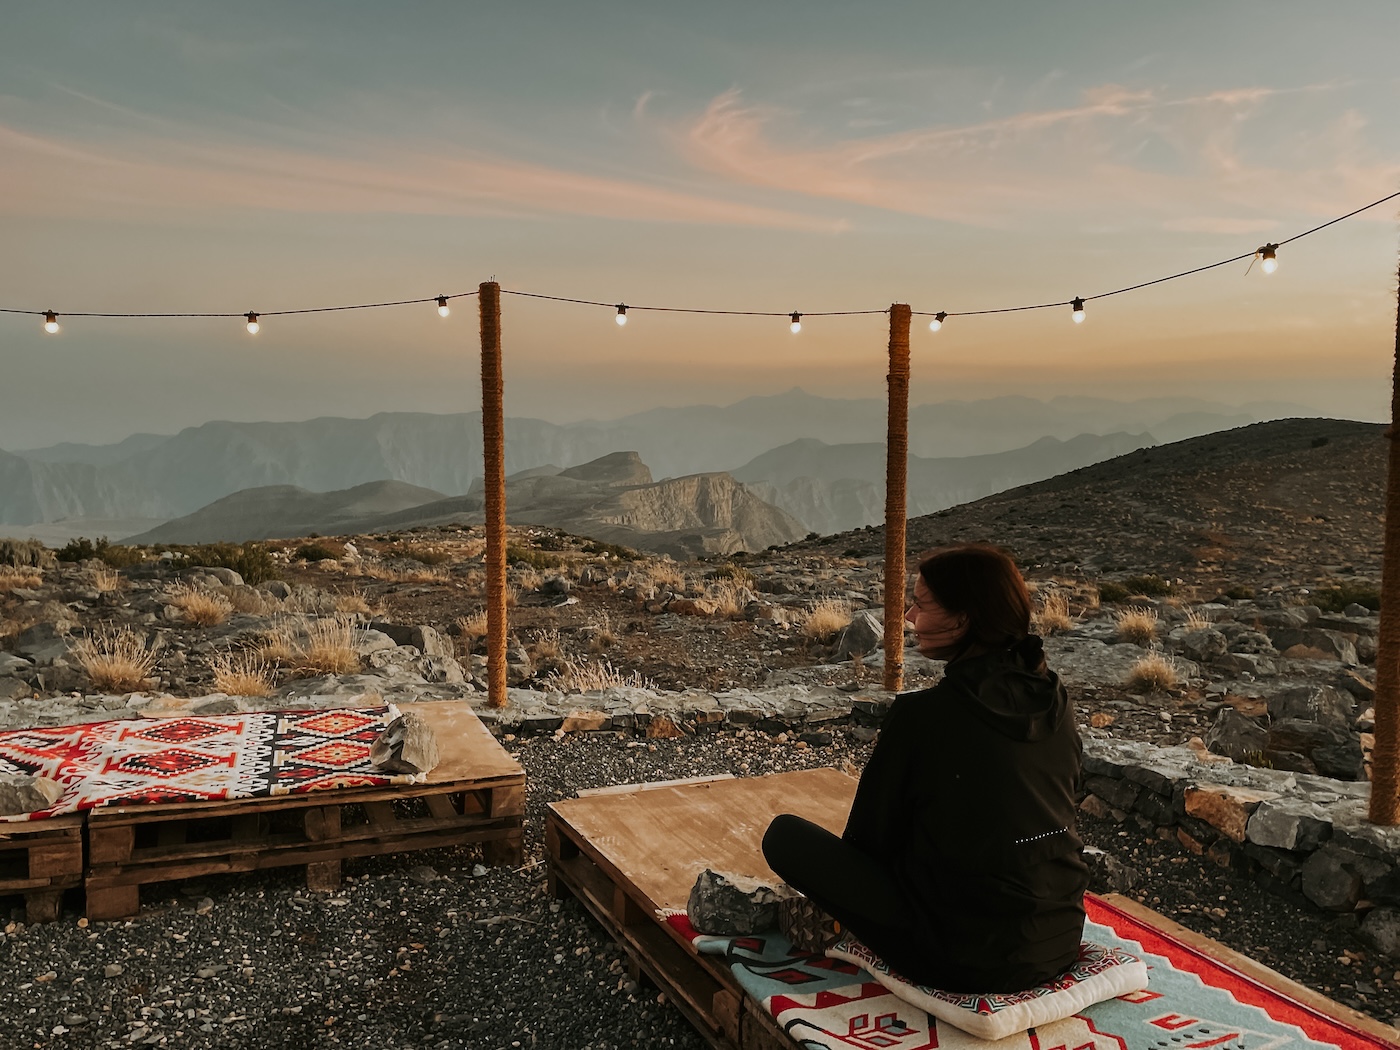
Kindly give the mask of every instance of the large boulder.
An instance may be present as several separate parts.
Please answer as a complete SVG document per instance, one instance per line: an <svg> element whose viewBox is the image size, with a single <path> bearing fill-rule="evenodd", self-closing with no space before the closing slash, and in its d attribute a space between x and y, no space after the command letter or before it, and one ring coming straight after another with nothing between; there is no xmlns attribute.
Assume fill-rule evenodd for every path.
<svg viewBox="0 0 1400 1050"><path fill-rule="evenodd" d="M883 642L883 622L873 613L867 610L856 613L849 625L843 629L837 643L833 659L845 660L857 655L869 655L880 649Z"/></svg>
<svg viewBox="0 0 1400 1050"><path fill-rule="evenodd" d="M1296 719L1282 719L1270 727L1264 755L1273 759L1276 768L1297 769L1285 756L1291 755L1303 756L1312 764L1314 770L1303 769L1298 771L1313 772L1343 780L1357 780L1362 778L1364 766L1360 737L1346 728Z"/></svg>
<svg viewBox="0 0 1400 1050"><path fill-rule="evenodd" d="M1356 713L1356 700L1348 693L1326 684L1309 684L1286 689L1268 699L1269 716L1276 722L1287 719L1295 719L1350 728L1354 721Z"/></svg>

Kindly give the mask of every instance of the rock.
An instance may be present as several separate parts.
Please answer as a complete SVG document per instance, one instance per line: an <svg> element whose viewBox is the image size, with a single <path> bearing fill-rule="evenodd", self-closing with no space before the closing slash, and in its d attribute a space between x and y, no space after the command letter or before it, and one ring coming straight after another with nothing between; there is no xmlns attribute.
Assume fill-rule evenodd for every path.
<svg viewBox="0 0 1400 1050"><path fill-rule="evenodd" d="M372 653L397 647L397 642L388 635L379 630L371 628L355 633L355 652L362 657L367 657Z"/></svg>
<svg viewBox="0 0 1400 1050"><path fill-rule="evenodd" d="M1359 662L1353 637L1340 632L1313 628L1300 629L1279 628L1269 630L1269 635L1275 647L1282 652L1300 646L1322 653L1322 659L1334 659L1346 664L1355 664Z"/></svg>
<svg viewBox="0 0 1400 1050"><path fill-rule="evenodd" d="M218 566L200 566L199 571L203 574L212 577L221 585L231 587L243 586L245 582L241 574L231 569Z"/></svg>
<svg viewBox="0 0 1400 1050"><path fill-rule="evenodd" d="M1265 755L1271 758L1277 753L1293 753L1306 757L1321 774L1345 780L1358 780L1363 772L1363 761L1359 737L1347 727L1321 724L1297 719L1283 719L1274 723L1269 731Z"/></svg>
<svg viewBox="0 0 1400 1050"><path fill-rule="evenodd" d="M611 723L611 715L601 711L576 709L571 711L566 715L560 728L565 732L589 731L603 729Z"/></svg>
<svg viewBox="0 0 1400 1050"><path fill-rule="evenodd" d="M63 786L56 781L46 777L26 775L0 774L0 815L18 815L44 809L54 804L63 794Z"/></svg>
<svg viewBox="0 0 1400 1050"><path fill-rule="evenodd" d="M679 597L666 604L666 612L683 615L708 617L714 615L718 608L718 603L710 599Z"/></svg>
<svg viewBox="0 0 1400 1050"><path fill-rule="evenodd" d="M1276 722L1287 719L1295 719L1345 727L1350 726L1355 718L1356 701L1351 695L1329 685L1304 685L1280 691L1268 700L1269 716Z"/></svg>
<svg viewBox="0 0 1400 1050"><path fill-rule="evenodd" d="M657 714L650 718L646 727L646 737L653 739L672 739L681 737L685 735L682 729L669 716Z"/></svg>
<svg viewBox="0 0 1400 1050"><path fill-rule="evenodd" d="M0 651L0 676L9 676L30 669L34 666L31 661L11 653Z"/></svg>
<svg viewBox="0 0 1400 1050"><path fill-rule="evenodd" d="M33 696L33 690L28 683L20 679L12 677L0 677L0 701L7 701L21 699L26 699Z"/></svg>
<svg viewBox="0 0 1400 1050"><path fill-rule="evenodd" d="M707 868L700 875L690 893L687 908L688 917L697 931L708 934L727 935L746 935L776 929L778 925L778 902L796 894L785 885L774 887L750 877L729 873L716 872Z"/></svg>
<svg viewBox="0 0 1400 1050"><path fill-rule="evenodd" d="M1346 605L1342 611L1344 616L1352 618L1371 617L1372 611L1368 608L1358 603L1353 602Z"/></svg>
<svg viewBox="0 0 1400 1050"><path fill-rule="evenodd" d="M856 613L848 626L841 631L833 658L837 660L846 660L858 654L865 655L873 653L883 647L883 621L870 611L866 610Z"/></svg>
<svg viewBox="0 0 1400 1050"><path fill-rule="evenodd" d="M1394 908L1382 907L1371 910L1363 920L1359 931L1362 938L1383 954L1396 959L1400 959L1400 911Z"/></svg>
<svg viewBox="0 0 1400 1050"><path fill-rule="evenodd" d="M1228 756L1238 762L1247 754L1264 752L1268 738L1268 731L1257 723L1241 714L1232 707L1224 706L1218 710L1214 721L1204 738L1205 745L1212 753Z"/></svg>
<svg viewBox="0 0 1400 1050"><path fill-rule="evenodd" d="M1110 892L1125 893L1134 888L1138 880L1137 870L1124 865L1101 849L1091 846L1086 846L1082 855L1088 865L1090 873L1090 887L1094 892L1103 893Z"/></svg>
<svg viewBox="0 0 1400 1050"><path fill-rule="evenodd" d="M1325 847L1316 851L1304 862L1302 870L1302 888L1305 895L1318 906L1328 910L1350 910L1360 897L1363 881L1361 876L1348 861L1355 860L1355 855L1343 850Z"/></svg>
<svg viewBox="0 0 1400 1050"><path fill-rule="evenodd" d="M1373 682L1368 680L1357 672L1348 670L1344 672L1340 681L1340 687L1353 696L1361 705L1369 705L1374 702L1375 690ZM0 656L1 661L4 656Z"/></svg>
<svg viewBox="0 0 1400 1050"><path fill-rule="evenodd" d="M1185 808L1187 814L1204 821L1219 830L1236 843L1245 842L1247 823L1250 816L1262 802L1281 797L1275 792L1228 785L1203 783L1185 788Z"/></svg>
<svg viewBox="0 0 1400 1050"><path fill-rule="evenodd" d="M1246 829L1247 840L1258 845L1292 850L1309 851L1316 849L1331 834L1332 826L1319 806L1297 798L1282 798L1263 802L1249 818Z"/></svg>
<svg viewBox="0 0 1400 1050"><path fill-rule="evenodd" d="M1207 627L1190 630L1172 631L1170 637L1179 647L1181 652L1190 659L1203 663L1209 663L1226 654L1229 648L1226 636L1216 628Z"/></svg>
<svg viewBox="0 0 1400 1050"><path fill-rule="evenodd" d="M121 964L115 963L110 963L104 966L103 973L104 978L110 979L122 975L124 968Z"/></svg>
<svg viewBox="0 0 1400 1050"><path fill-rule="evenodd" d="M455 654L450 640L443 637L431 626L423 625L401 625L375 620L368 624L368 630L379 632L389 637L397 645L411 645L418 649L426 656L453 657Z"/></svg>
<svg viewBox="0 0 1400 1050"><path fill-rule="evenodd" d="M438 747L432 726L416 712L408 711L390 723L371 746L371 763L386 771L404 773L428 773L439 763Z"/></svg>
<svg viewBox="0 0 1400 1050"><path fill-rule="evenodd" d="M257 589L279 600L284 600L292 594L291 587L285 582L280 580L270 580L257 585Z"/></svg>

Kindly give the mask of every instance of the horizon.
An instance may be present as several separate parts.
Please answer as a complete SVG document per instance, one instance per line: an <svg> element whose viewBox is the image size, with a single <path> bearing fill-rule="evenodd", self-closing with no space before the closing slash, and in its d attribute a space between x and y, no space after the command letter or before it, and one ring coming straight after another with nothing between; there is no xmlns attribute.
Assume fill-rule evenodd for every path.
<svg viewBox="0 0 1400 1050"><path fill-rule="evenodd" d="M266 319L255 337L236 319L107 319L64 316L64 311L273 311L466 293L494 274L506 289L630 304L806 313L795 337L782 317L703 317L634 311L619 329L611 309L505 296L502 319L507 414L577 421L684 403L721 403L802 386L817 395L884 396L886 317L815 317L822 310L984 310L1089 296L1254 251L1394 192L1400 182L1400 84L1388 46L1400 30L1400 7L1387 0L1357 0L1343 21L1303 0L1143 9L1086 0L1004 16L993 4L883 2L858 8L787 1L666 11L635 1L474 11L450 3L246 5L77 2L17 9L0 44L0 145L9 160L0 208L0 308L59 311L62 332L46 336L34 316L0 314L7 380L0 391L0 449L114 441L113 435L177 430L219 419L360 418L383 411L472 412L480 403L475 303L460 298L444 320L429 305ZM911 398L1194 395L1232 403L1282 399L1340 418L1388 419L1395 316L1396 207L1392 201L1281 249L1276 274L1239 264L1090 303L1086 323L1071 325L1065 309L950 319L936 335L915 317Z"/></svg>

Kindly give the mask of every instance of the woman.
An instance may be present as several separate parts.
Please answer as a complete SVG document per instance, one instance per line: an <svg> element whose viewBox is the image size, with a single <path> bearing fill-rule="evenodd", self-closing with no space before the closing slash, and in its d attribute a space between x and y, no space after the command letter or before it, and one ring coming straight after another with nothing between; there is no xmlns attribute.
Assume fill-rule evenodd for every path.
<svg viewBox="0 0 1400 1050"><path fill-rule="evenodd" d="M1010 992L1032 987L1068 969L1076 958L1084 923L1083 895L1089 879L1075 825L1076 786L1080 775L1080 743L1067 694L1054 673L1047 670L1040 638L1030 633L1030 598L1011 558L990 546L969 545L938 552L921 563L906 618L916 633L921 654L948 662L937 686L896 697L860 781L844 833L840 838L790 813L775 818L764 837L763 853L776 874L819 904L908 980L954 991Z"/></svg>

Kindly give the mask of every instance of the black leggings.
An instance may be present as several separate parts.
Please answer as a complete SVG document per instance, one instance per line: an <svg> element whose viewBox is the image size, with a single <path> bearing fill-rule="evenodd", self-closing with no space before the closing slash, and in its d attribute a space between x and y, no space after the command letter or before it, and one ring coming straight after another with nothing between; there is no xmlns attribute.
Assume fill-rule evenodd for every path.
<svg viewBox="0 0 1400 1050"><path fill-rule="evenodd" d="M773 820L765 834L761 848L770 867L788 884L810 898L885 960L915 980L922 960L905 958L910 954L909 931L911 912L905 896L882 864L827 830L794 814L781 814ZM931 946L920 945L924 955Z"/></svg>

